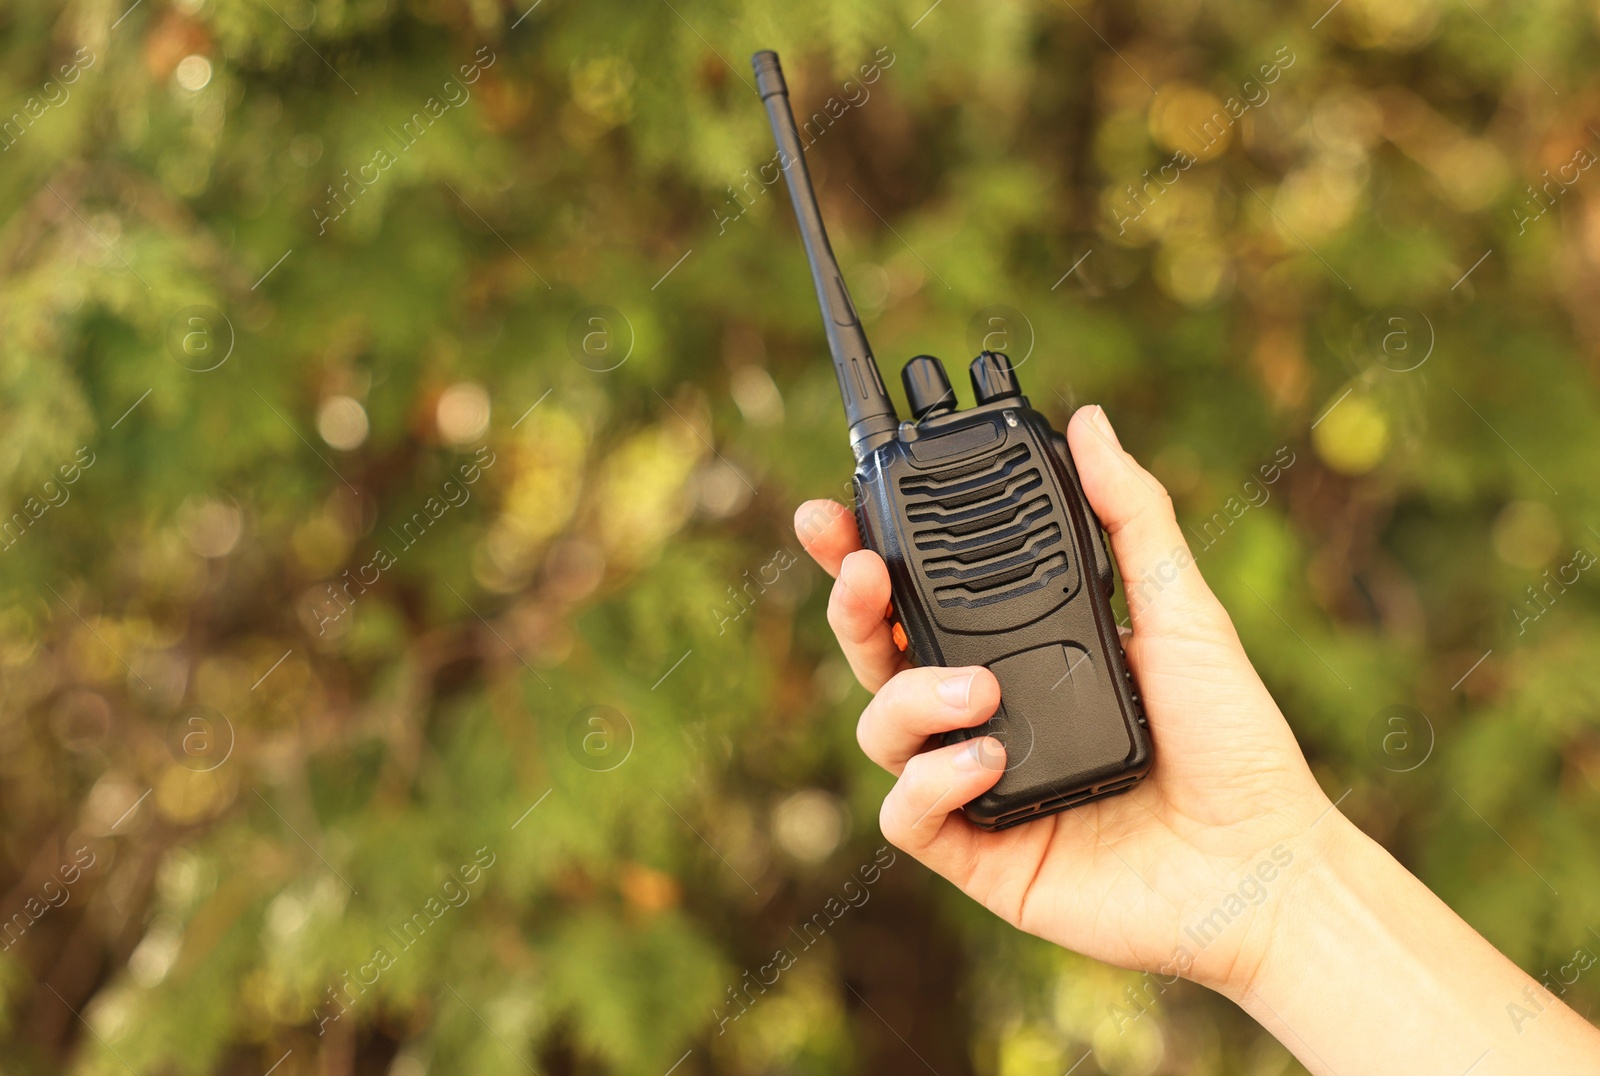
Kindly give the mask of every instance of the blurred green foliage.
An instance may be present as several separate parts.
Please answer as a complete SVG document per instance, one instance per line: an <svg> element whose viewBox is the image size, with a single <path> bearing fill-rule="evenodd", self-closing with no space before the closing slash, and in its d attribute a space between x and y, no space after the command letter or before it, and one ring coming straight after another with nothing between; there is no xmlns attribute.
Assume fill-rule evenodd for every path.
<svg viewBox="0 0 1600 1076"><path fill-rule="evenodd" d="M1268 1074L1301 1070L1220 998L1175 985L1123 1032L1111 1014L1138 978L1013 934L902 856L866 886L886 778L858 756L851 731L863 700L822 618L826 588L787 530L796 502L841 491L850 463L808 278L782 190L759 175L773 148L745 61L762 46L783 52L835 246L884 364L925 351L960 360L1001 331L1035 402L1064 422L1072 405L1100 401L1173 495L1197 552L1332 796L1535 978L1597 944L1600 606L1577 551L1597 552L1595 371L1600 322L1600 174L1567 164L1600 147L1593 4L1363 0L1282 6L1252 0L774 5L466 0L19 0L0 11L0 685L0 985L5 1073L706 1073L835 1072ZM1587 978L1566 993L1580 1013L1600 995ZM828 930L804 949L794 929L821 915ZM1270 486L1259 468L1293 457Z"/></svg>

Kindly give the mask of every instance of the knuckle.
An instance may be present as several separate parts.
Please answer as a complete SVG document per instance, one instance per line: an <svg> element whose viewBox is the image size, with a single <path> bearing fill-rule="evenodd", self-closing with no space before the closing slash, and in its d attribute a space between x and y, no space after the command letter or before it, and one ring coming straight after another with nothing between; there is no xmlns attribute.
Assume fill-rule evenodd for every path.
<svg viewBox="0 0 1600 1076"><path fill-rule="evenodd" d="M927 671L918 667L897 671L885 681L873 703L875 721L898 726L917 723L912 720L917 710L927 705L926 700L931 695L927 683Z"/></svg>
<svg viewBox="0 0 1600 1076"><path fill-rule="evenodd" d="M827 618L830 625L837 633L848 616L849 611L847 605L848 591L842 581L836 579L830 590L827 611Z"/></svg>
<svg viewBox="0 0 1600 1076"><path fill-rule="evenodd" d="M878 707L888 714L898 715L907 709L908 705L925 693L923 682L927 675L927 670L919 668L906 668L895 673L887 679L879 695Z"/></svg>
<svg viewBox="0 0 1600 1076"><path fill-rule="evenodd" d="M860 644L870 638L870 630L864 630L855 612L849 607L848 598L836 594L829 602L827 618L831 630L839 641L846 644Z"/></svg>
<svg viewBox="0 0 1600 1076"><path fill-rule="evenodd" d="M856 740L861 750L870 757L872 752L870 746L871 738L870 729L874 722L874 710L880 693L862 711L856 726Z"/></svg>
<svg viewBox="0 0 1600 1076"><path fill-rule="evenodd" d="M917 799L928 783L928 769L930 761L928 752L920 752L907 760L896 787L896 792Z"/></svg>
<svg viewBox="0 0 1600 1076"><path fill-rule="evenodd" d="M1133 517L1159 521L1175 520L1175 503L1167 489L1152 476L1145 472L1141 486L1143 496L1138 498L1138 506Z"/></svg>
<svg viewBox="0 0 1600 1076"><path fill-rule="evenodd" d="M868 611L861 596L853 592L847 587L836 587L830 596L827 616L830 627L841 641L859 645L870 642L883 627L881 619L874 618Z"/></svg>
<svg viewBox="0 0 1600 1076"><path fill-rule="evenodd" d="M840 631L844 611L841 604L841 587L836 580L830 591L826 613L826 617L830 627L837 635Z"/></svg>
<svg viewBox="0 0 1600 1076"><path fill-rule="evenodd" d="M909 828L903 823L903 813L899 807L900 784L897 784L885 798L879 810L879 827L884 837L894 846L904 851L910 851Z"/></svg>

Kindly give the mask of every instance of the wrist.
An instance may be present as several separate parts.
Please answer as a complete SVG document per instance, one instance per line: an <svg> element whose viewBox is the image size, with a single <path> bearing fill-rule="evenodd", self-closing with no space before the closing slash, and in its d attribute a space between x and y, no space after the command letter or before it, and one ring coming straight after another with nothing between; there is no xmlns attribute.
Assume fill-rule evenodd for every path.
<svg viewBox="0 0 1600 1076"><path fill-rule="evenodd" d="M1196 980L1250 1010L1246 1000L1266 985L1302 975L1306 956L1315 945L1315 939L1335 915L1348 915L1353 898L1352 877L1380 884L1386 866L1399 870L1397 863L1330 804L1295 835L1274 846L1275 861L1283 865L1263 907L1228 962Z"/></svg>
<svg viewBox="0 0 1600 1076"><path fill-rule="evenodd" d="M1317 1074L1361 1072L1366 1076L1409 1076L1423 1070L1493 1076L1513 1073L1594 1071L1600 1040L1593 1028L1551 995L1532 1030L1512 1018L1535 982L1488 943L1388 853L1333 809L1291 843L1296 858L1259 929L1241 948L1232 973L1206 983L1236 1002Z"/></svg>

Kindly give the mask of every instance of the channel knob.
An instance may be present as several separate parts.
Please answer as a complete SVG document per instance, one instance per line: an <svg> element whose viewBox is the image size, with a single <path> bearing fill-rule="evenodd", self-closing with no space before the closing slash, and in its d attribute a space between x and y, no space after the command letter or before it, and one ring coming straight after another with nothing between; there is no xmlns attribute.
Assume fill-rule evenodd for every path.
<svg viewBox="0 0 1600 1076"><path fill-rule="evenodd" d="M956 405L953 389L941 361L932 355L919 355L908 361L902 370L902 378L911 412L915 420L919 422L931 414L953 411Z"/></svg>
<svg viewBox="0 0 1600 1076"><path fill-rule="evenodd" d="M977 403L986 404L1002 398L1020 396L1021 389L1008 357L1002 352L983 351L970 365L970 375Z"/></svg>

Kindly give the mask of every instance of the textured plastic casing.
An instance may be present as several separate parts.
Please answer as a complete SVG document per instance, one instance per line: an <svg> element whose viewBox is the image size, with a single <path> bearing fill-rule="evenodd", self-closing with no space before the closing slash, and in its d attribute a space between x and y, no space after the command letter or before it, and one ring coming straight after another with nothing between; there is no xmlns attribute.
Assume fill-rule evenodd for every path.
<svg viewBox="0 0 1600 1076"><path fill-rule="evenodd" d="M1006 746L1006 769L996 786L964 807L966 817L985 829L1005 828L1129 789L1149 771L1152 745L1109 602L1115 584L1102 530L1083 492L1066 440L1023 396L1014 396L902 426L896 436L866 453L855 472L856 513L863 543L883 556L891 576L895 616L905 628L912 660L924 666L986 665L998 678L1003 701L986 724L945 735L948 743L991 734Z"/></svg>

